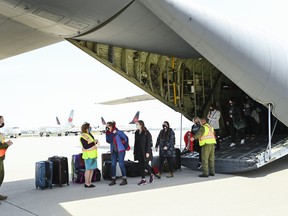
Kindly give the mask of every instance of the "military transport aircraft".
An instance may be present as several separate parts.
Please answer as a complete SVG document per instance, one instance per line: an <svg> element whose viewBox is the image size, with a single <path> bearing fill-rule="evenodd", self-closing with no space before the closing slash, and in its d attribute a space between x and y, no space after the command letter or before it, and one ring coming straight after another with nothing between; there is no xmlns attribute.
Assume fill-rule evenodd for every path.
<svg viewBox="0 0 288 216"><path fill-rule="evenodd" d="M79 1L61 0L55 1L45 0L39 1L29 0L0 0L0 59L6 58L61 41L66 40L90 55L171 108L190 119L197 115L202 115L207 112L210 103L218 103L219 107L224 106L230 96L239 96L239 92L234 89L227 90L221 87L234 84L253 99L267 107L267 112L269 116L267 139L258 146L255 142L250 144L248 149L244 146L231 148L216 156L216 172L235 172L255 169L287 154L288 152L286 139L273 136L271 125L271 113L286 126L288 126L288 117L287 113L288 101L287 93L288 87L288 37L282 36L281 32L274 28L276 23L283 23L287 14L283 9L286 5L286 1L261 1L261 5L253 4L249 0L237 1L229 4L223 0L217 1L217 5L227 7L231 14L222 14L219 9L197 4L198 0L83 0ZM245 21L246 13L251 10L257 19L264 22L261 27ZM196 156L187 155L182 157L183 166L189 166ZM237 9L242 13L236 18L232 16ZM266 17L273 18L271 22L264 21Z"/></svg>

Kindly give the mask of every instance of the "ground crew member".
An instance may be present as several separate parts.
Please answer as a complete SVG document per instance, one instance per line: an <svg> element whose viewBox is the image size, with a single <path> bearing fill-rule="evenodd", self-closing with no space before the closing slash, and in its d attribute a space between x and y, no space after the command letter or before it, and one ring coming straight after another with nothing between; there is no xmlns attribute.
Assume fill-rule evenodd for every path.
<svg viewBox="0 0 288 216"><path fill-rule="evenodd" d="M0 133L0 165L0 188L2 184L4 179L4 173L5 175L4 168L4 164L5 154L9 146L10 146L14 143L13 142L9 140L10 141L5 142L4 136ZM3 116L0 116L0 127L1 129L4 125L4 120ZM6 200L7 198L7 196L1 195L0 196L0 200Z"/></svg>
<svg viewBox="0 0 288 216"><path fill-rule="evenodd" d="M82 144L82 157L85 163L85 182L84 187L87 188L92 188L96 186L91 183L92 179L94 170L97 168L97 162L98 152L97 148L99 144L97 139L95 139L91 133L92 128L91 128L89 123L86 122L82 125L81 130L82 134L80 138L81 146Z"/></svg>
<svg viewBox="0 0 288 216"><path fill-rule="evenodd" d="M205 177L214 176L215 174L214 157L215 149L214 145L216 144L216 141L214 133L214 129L207 123L205 118L202 118L201 121L202 125L200 129L196 134L195 136L191 138L191 142L195 139L199 139L199 145L201 146L202 170L202 174L198 176L200 177Z"/></svg>

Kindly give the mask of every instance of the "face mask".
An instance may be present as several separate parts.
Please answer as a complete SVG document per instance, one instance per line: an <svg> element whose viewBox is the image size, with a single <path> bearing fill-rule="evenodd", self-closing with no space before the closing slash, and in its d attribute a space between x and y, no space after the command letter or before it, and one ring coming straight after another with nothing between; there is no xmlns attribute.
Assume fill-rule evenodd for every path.
<svg viewBox="0 0 288 216"><path fill-rule="evenodd" d="M1 126L0 124L0 128L4 127L5 123L4 122Z"/></svg>
<svg viewBox="0 0 288 216"><path fill-rule="evenodd" d="M141 125L136 125L136 127L139 131L141 129Z"/></svg>
<svg viewBox="0 0 288 216"><path fill-rule="evenodd" d="M92 130L91 126L88 130L89 134Z"/></svg>

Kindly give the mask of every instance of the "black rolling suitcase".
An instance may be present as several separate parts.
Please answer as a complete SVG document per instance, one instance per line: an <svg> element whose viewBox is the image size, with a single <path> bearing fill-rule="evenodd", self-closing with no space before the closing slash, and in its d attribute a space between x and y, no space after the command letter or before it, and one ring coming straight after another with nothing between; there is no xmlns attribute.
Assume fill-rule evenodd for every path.
<svg viewBox="0 0 288 216"><path fill-rule="evenodd" d="M102 172L102 176L104 180L110 180L111 178L111 153L103 153L101 156L101 162L102 168L101 166Z"/></svg>
<svg viewBox="0 0 288 216"><path fill-rule="evenodd" d="M109 153L103 153L101 156L102 172L102 176L104 180L109 180L113 179L111 177L111 153L107 152ZM119 165L119 164L117 161L116 168L116 177L121 177L122 175Z"/></svg>
<svg viewBox="0 0 288 216"><path fill-rule="evenodd" d="M53 169L53 163L49 161L38 161L40 162L36 162L35 169L35 182L36 188L41 188L43 191L43 189L48 187L51 189L52 189L52 185Z"/></svg>
<svg viewBox="0 0 288 216"><path fill-rule="evenodd" d="M61 188L63 183L69 185L69 174L68 165L68 161L67 157L57 156L52 156L54 157L49 157L48 160L49 161L53 162L53 173L52 184L58 184Z"/></svg>
<svg viewBox="0 0 288 216"><path fill-rule="evenodd" d="M174 164L174 168L175 170L180 169L181 171L181 152L179 148L175 148L175 155Z"/></svg>

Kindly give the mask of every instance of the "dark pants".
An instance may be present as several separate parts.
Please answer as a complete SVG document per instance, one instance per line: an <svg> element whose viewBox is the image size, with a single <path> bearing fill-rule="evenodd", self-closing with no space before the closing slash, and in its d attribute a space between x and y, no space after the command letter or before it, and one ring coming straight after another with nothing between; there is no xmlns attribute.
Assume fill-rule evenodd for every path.
<svg viewBox="0 0 288 216"><path fill-rule="evenodd" d="M220 149L220 147L219 138L218 138L220 133L220 129L214 129L216 140L216 149Z"/></svg>
<svg viewBox="0 0 288 216"><path fill-rule="evenodd" d="M4 179L4 173L5 175L4 168L4 161L2 160L0 160L0 188L2 184Z"/></svg>
<svg viewBox="0 0 288 216"><path fill-rule="evenodd" d="M163 171L163 166L165 159L167 159L168 165L168 171L172 173L174 170L174 165L173 167L174 158L172 157L167 157L159 156L159 172L162 173Z"/></svg>
<svg viewBox="0 0 288 216"><path fill-rule="evenodd" d="M232 125L230 125L229 128L231 136L231 139L232 143L235 143L236 137L236 133L238 133L238 134L240 138L240 139L244 139L243 133L242 130L244 129L240 129L238 130Z"/></svg>
<svg viewBox="0 0 288 216"><path fill-rule="evenodd" d="M124 151L120 151L122 152L112 152L111 155L111 175L114 180L116 177L116 169L117 159L118 159L120 170L121 168L122 178L126 178L126 170L124 162L125 154L126 152Z"/></svg>
<svg viewBox="0 0 288 216"><path fill-rule="evenodd" d="M149 164L149 162L146 158L146 161L145 159L143 160L142 158L138 160L139 164L141 178L142 177L144 180L145 176L145 170L147 170L149 175L151 175L152 168L151 167Z"/></svg>

